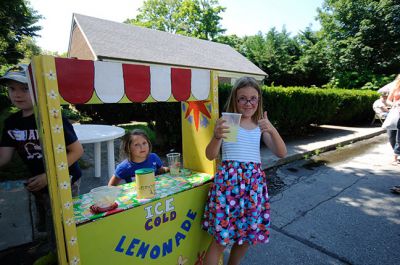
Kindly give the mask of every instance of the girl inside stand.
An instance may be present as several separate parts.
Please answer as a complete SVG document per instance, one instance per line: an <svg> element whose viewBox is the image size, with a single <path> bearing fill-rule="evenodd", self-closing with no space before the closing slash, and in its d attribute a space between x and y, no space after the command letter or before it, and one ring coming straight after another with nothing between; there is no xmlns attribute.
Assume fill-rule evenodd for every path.
<svg viewBox="0 0 400 265"><path fill-rule="evenodd" d="M162 162L158 155L154 153L151 153L152 145L146 133L142 130L138 129L135 129L130 132L124 135L122 140L120 149L121 157L125 158L117 167L114 174L111 178L108 184L110 186L115 186L119 184L123 179L127 183L132 182L135 178L135 171L142 168L150 168L154 169L155 175L160 174L168 172L168 168L163 166Z"/></svg>
<svg viewBox="0 0 400 265"><path fill-rule="evenodd" d="M203 229L213 236L213 240L207 252L205 259L205 265L216 264L227 245L232 245L228 265L239 264L250 245L268 242L270 225L269 218L269 202L266 178L261 166L260 143L260 138L277 157L284 157L287 152L285 144L278 132L268 119L267 113L262 111L262 96L260 88L256 80L250 77L242 77L235 83L228 101L226 111L230 112L241 113L240 125L236 142L229 142L225 141L229 128L225 123L226 121L221 118L216 121L213 137L206 149L206 157L210 160L216 159L222 146L222 162L215 176L213 184L210 189L202 223Z"/></svg>

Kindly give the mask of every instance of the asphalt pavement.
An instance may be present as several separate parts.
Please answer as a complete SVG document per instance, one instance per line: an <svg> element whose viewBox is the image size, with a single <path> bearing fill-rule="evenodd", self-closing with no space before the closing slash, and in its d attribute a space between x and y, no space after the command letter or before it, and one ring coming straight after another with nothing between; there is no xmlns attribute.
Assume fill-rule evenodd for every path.
<svg viewBox="0 0 400 265"><path fill-rule="evenodd" d="M400 264L400 195L392 194L389 189L394 185L400 185L400 165L390 164L393 158L391 148L387 141L387 134L380 134L377 130L378 136L370 138L364 133L358 135L364 140L346 146L337 142L334 138L330 138L331 144L335 142L333 151L322 153L316 152L314 147L310 149L309 155L302 155L305 159L298 160L288 163L284 163L275 171L275 175L283 184L280 191L271 197L271 221L272 225L270 243L266 244L261 244L251 247L241 264L246 265L302 264L306 265L321 264L350 264L354 265L385 264ZM298 146L289 144L290 154L299 155L296 150Z"/></svg>

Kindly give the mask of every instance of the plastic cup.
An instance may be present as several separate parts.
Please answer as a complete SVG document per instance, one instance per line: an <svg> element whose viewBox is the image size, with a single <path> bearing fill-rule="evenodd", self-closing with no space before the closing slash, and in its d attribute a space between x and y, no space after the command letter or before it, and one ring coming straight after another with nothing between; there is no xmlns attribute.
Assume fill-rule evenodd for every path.
<svg viewBox="0 0 400 265"><path fill-rule="evenodd" d="M178 176L180 175L181 161L180 163L181 158L181 154L179 153L170 153L165 156L167 156L170 173L171 176Z"/></svg>
<svg viewBox="0 0 400 265"><path fill-rule="evenodd" d="M229 126L229 130L230 132L224 135L228 138L226 138L223 140L226 142L237 142L237 136L240 124L240 119L242 114L236 113L230 113L224 112L222 113L222 117L226 122L223 124Z"/></svg>

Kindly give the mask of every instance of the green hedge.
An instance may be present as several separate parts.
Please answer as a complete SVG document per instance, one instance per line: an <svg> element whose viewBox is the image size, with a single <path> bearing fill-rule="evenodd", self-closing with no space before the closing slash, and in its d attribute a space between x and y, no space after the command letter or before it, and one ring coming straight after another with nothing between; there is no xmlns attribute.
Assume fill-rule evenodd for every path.
<svg viewBox="0 0 400 265"><path fill-rule="evenodd" d="M268 116L272 123L277 127L281 134L288 135L296 135L301 134L309 128L311 124L354 125L352 126L368 123L373 115L372 104L379 97L376 91L336 89L327 89L296 87L268 87L264 86L262 89L263 94L264 110L268 111ZM231 86L225 85L220 87L220 111L222 111L227 98L230 92Z"/></svg>
<svg viewBox="0 0 400 265"><path fill-rule="evenodd" d="M282 135L289 135L293 136L302 134L310 129L310 124L325 124L354 126L369 123L373 115L372 104L378 97L377 91L363 90L327 89L296 87L267 87L262 87L264 108L268 113L268 117ZM155 133L151 135L155 149L159 152L164 153L172 149L181 151L181 126L179 121L180 113L180 103L137 104L109 104L77 105L76 109L84 116L88 116L92 119L91 123L110 124L121 124L133 121L141 121L148 122L149 129ZM219 86L219 99L220 113L223 110L231 89L230 85L225 84ZM0 106L4 109L0 113L0 121L7 117L12 109L5 93L0 93Z"/></svg>
<svg viewBox="0 0 400 265"><path fill-rule="evenodd" d="M327 89L296 87L267 87L262 87L264 107L271 121L277 127L281 134L288 135L300 135L309 129L311 124L356 125L368 123L373 115L372 104L379 97L375 91L365 90ZM108 104L75 106L77 109L93 119L92 123L115 124L128 123L132 121L142 121L149 122L151 129L155 131L155 144L165 151L171 149L180 150L181 126L175 117L180 117L180 103L134 104L126 104ZM230 92L232 86L224 84L219 86L219 100L220 112L222 112Z"/></svg>
<svg viewBox="0 0 400 265"><path fill-rule="evenodd" d="M161 153L165 153L172 149L179 151L181 150L181 136L180 111L180 103L174 102L169 103L164 102L153 104L154 103L143 104L136 103L116 104L104 104L82 105L77 105L76 108L83 113L83 114L92 118L91 123L110 124L124 124L133 121L147 122L149 124L149 128L155 133L155 141L152 142L156 150Z"/></svg>
<svg viewBox="0 0 400 265"><path fill-rule="evenodd" d="M276 121L278 128L281 128L285 134L294 133L299 129L307 127L311 124L355 125L369 122L373 114L372 105L378 96L375 91L337 89L297 88L270 88L268 87L263 89L265 102L264 106L267 110L270 109L272 119Z"/></svg>
<svg viewBox="0 0 400 265"><path fill-rule="evenodd" d="M0 112L1 112L5 109L9 107L11 104L11 103L8 97L7 93L5 89L2 89L4 88L0 86Z"/></svg>

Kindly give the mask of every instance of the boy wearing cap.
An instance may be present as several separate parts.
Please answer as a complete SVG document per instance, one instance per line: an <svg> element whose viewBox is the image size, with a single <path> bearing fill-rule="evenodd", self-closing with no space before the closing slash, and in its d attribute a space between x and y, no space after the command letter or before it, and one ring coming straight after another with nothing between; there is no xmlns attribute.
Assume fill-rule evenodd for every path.
<svg viewBox="0 0 400 265"><path fill-rule="evenodd" d="M13 105L21 110L11 115L5 120L2 135L0 142L0 167L8 163L11 159L15 150L27 166L32 176L26 180L26 188L34 195L39 217L38 228L39 231L44 231L45 227L51 239L52 247L55 248L55 241L51 213L50 201L47 186L47 179L44 166L42 150L39 140L39 135L33 110L33 104L27 83L26 71L27 69L25 65L18 65L8 70L0 79L0 84L6 86L9 97ZM79 180L82 174L77 162L83 153L83 148L77 138L72 125L63 117L63 125L69 171L71 178L71 185L72 195L75 196L79 194Z"/></svg>

